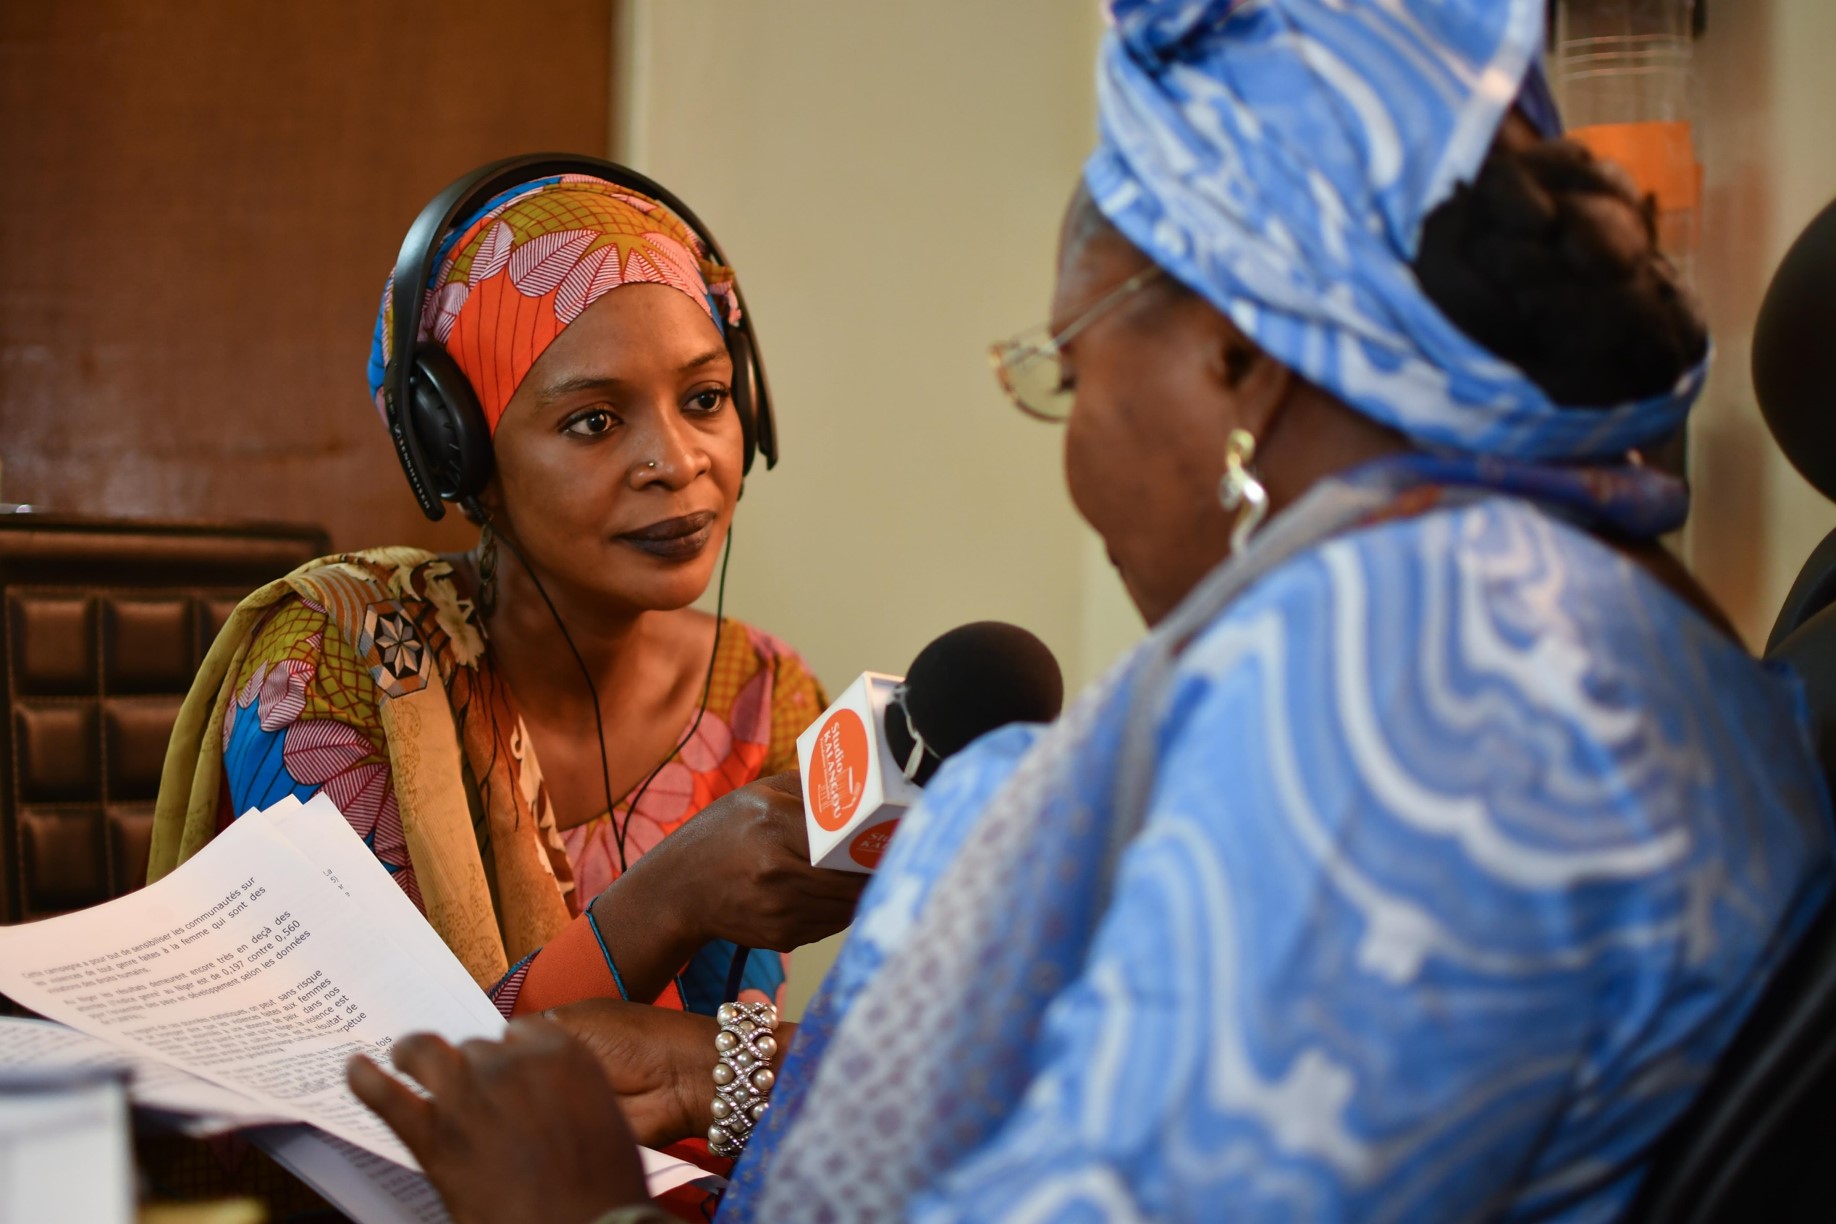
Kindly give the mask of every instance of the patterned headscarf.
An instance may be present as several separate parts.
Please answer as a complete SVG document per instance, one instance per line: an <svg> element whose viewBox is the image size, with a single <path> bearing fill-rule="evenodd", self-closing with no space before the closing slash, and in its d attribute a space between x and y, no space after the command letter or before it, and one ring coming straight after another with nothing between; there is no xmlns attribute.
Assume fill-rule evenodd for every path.
<svg viewBox="0 0 1836 1224"><path fill-rule="evenodd" d="M731 271L710 260L695 233L660 203L631 190L580 174L540 179L502 193L456 227L443 242L423 312L421 340L435 340L447 350L473 387L493 433L512 395L549 344L588 306L620 284L649 283L673 286L696 301L722 331L740 319ZM371 393L381 411L384 374L391 356L393 279L386 286L373 337L368 373Z"/></svg>
<svg viewBox="0 0 1836 1224"><path fill-rule="evenodd" d="M1427 449L1553 460L1601 459L1661 439L1677 430L1705 380L1706 361L1663 397L1603 410L1559 407L1520 371L1468 338L1428 300L1411 270L1425 217L1480 167L1496 131L1531 72L1545 29L1545 0L1395 0L1382 4L1319 0L1109 0L1113 21L1099 63L1100 142L1084 173L1097 207L1136 245L1215 306L1276 360Z"/></svg>

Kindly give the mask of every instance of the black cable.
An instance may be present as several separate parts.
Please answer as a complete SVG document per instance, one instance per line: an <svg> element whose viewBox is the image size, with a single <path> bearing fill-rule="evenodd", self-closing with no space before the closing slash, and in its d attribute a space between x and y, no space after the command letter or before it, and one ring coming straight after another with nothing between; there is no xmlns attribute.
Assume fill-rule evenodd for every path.
<svg viewBox="0 0 1836 1224"><path fill-rule="evenodd" d="M542 584L536 572L513 539L507 534L496 528L483 506L474 499L466 499L461 506L493 530L496 538L506 545L531 579L574 658L591 697L595 715L596 735L602 766L602 784L610 812L611 798L609 759L605 746L602 715L597 687L581 653L568 632L562 618ZM621 854L621 875L623 867Z"/></svg>
<svg viewBox="0 0 1836 1224"><path fill-rule="evenodd" d="M731 523L724 546L720 575L717 588L716 632L700 705L696 718L683 738L656 767L637 789L631 800L623 826L613 817L621 874L626 870L626 834L635 809L650 785L668 763L675 758L694 737L707 711L713 679L719 655L721 636L724 624L724 595L733 535Z"/></svg>
<svg viewBox="0 0 1836 1224"><path fill-rule="evenodd" d="M752 949L744 946L736 946L730 961L728 975L723 995L722 1002L733 1002L737 1000L742 987L744 974Z"/></svg>
<svg viewBox="0 0 1836 1224"><path fill-rule="evenodd" d="M461 506L482 523L492 528L496 537L508 547L531 579L574 658L591 697L595 716L596 736L602 767L602 783L608 817L613 824L621 876L628 870L625 846L629 823L637 803L661 769L680 752L698 730L706 710L719 651L727 565L731 550L732 532L730 525L724 549L718 596L715 640L702 695L701 707L687 734L644 781L632 802L622 826L618 822L610 782L609 756L606 749L602 710L596 684L588 667L536 572L513 539L495 526L482 505L475 499L466 499Z"/></svg>

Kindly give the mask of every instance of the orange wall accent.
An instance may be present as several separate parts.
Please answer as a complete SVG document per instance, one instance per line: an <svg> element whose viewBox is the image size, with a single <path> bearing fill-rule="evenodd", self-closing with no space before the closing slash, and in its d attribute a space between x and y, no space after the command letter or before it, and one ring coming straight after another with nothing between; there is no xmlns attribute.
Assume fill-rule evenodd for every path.
<svg viewBox="0 0 1836 1224"><path fill-rule="evenodd" d="M1683 121L1651 121L1634 123L1594 124L1571 129L1568 135L1586 146L1598 157L1618 163L1629 172L1641 191L1656 194L1661 211L1693 210L1701 204L1703 172L1695 154L1690 123Z"/></svg>

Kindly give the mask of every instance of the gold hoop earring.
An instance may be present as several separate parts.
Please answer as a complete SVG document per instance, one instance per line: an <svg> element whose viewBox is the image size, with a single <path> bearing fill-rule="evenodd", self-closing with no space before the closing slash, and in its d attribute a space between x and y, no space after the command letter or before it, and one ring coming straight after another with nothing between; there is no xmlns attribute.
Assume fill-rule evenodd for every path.
<svg viewBox="0 0 1836 1224"><path fill-rule="evenodd" d="M1257 476L1252 466L1257 445L1255 437L1246 430L1237 427L1228 434L1225 456L1225 472L1219 487L1219 500L1225 510L1237 515L1231 531L1230 542L1233 554L1240 554L1245 550L1251 537L1266 517L1268 506L1267 490Z"/></svg>

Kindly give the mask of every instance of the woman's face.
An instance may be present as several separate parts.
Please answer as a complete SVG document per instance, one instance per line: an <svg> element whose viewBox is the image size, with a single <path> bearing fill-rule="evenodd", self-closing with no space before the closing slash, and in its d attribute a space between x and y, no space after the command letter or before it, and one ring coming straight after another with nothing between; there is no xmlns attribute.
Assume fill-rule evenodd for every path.
<svg viewBox="0 0 1836 1224"><path fill-rule="evenodd" d="M1074 397L1065 439L1065 466L1069 491L1080 513L1099 534L1135 605L1150 625L1157 623L1227 554L1231 521L1218 500L1226 438L1237 416L1225 372L1229 325L1203 301L1161 282L1150 286L1101 316L1065 346L1063 361ZM1075 202L1061 249L1051 322L1055 334L1103 295L1148 265L1146 258L1114 233L1079 234Z"/></svg>
<svg viewBox="0 0 1836 1224"><path fill-rule="evenodd" d="M541 575L611 609L638 611L684 607L704 592L729 527L742 480L743 434L730 394L733 372L729 354L713 321L686 294L667 286L636 283L605 294L562 332L538 358L506 407L493 438L496 472L486 500L496 526L511 533Z"/></svg>

